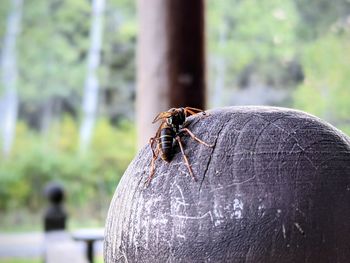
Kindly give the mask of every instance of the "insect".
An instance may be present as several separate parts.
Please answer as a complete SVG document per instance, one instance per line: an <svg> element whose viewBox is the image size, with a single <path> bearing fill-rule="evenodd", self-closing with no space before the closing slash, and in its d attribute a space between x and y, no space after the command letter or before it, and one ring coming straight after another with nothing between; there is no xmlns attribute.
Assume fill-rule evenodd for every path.
<svg viewBox="0 0 350 263"><path fill-rule="evenodd" d="M155 137L150 138L149 142L151 147L153 156L151 161L150 174L148 178L145 183L147 186L153 178L155 171L155 162L160 154L161 159L167 162L170 162L173 156L173 150L176 143L178 144L182 153L183 158L185 162L189 172L193 179L196 180L196 178L193 173L191 166L185 153L183 145L181 141L181 135L185 133L189 134L191 138L204 145L208 147L213 147L213 146L201 140L194 135L186 126L186 118L192 115L201 114L206 115L205 111L196 108L188 107L183 108L172 108L167 111L159 113L155 118L152 123L156 123L156 122L161 120L161 124L158 129L156 133Z"/></svg>

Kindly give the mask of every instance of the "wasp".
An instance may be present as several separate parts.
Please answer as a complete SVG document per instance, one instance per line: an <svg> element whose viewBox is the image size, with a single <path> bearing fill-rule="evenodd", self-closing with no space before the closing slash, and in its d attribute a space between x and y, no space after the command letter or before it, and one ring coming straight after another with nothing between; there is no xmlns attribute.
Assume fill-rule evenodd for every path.
<svg viewBox="0 0 350 263"><path fill-rule="evenodd" d="M173 151L176 143L179 145L183 158L190 174L196 182L196 178L194 175L190 164L184 150L183 144L181 140L181 136L186 133L193 139L202 144L208 147L213 147L213 146L201 140L194 135L186 126L187 125L186 121L187 117L201 113L204 115L207 115L205 111L196 108L188 107L182 108L172 108L167 111L159 113L154 119L152 123L155 123L161 120L161 124L158 129L156 133L155 137L150 138L149 143L151 147L153 155L150 168L150 174L148 178L145 183L147 186L153 178L155 171L155 162L160 154L161 159L169 163L172 158L174 153Z"/></svg>

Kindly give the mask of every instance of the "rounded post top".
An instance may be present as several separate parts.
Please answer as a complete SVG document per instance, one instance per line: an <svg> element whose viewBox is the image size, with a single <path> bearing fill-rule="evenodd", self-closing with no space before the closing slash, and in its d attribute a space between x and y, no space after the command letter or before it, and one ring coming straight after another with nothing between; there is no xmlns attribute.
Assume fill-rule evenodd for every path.
<svg viewBox="0 0 350 263"><path fill-rule="evenodd" d="M131 163L120 181L110 205L105 228L104 258L106 263L123 262L326 262L348 262L350 255L350 139L340 131L317 117L296 110L272 107L228 107L207 111L207 117L198 116L188 117L188 129L198 138L214 146L207 147L185 134L181 136L186 156L197 180L192 180L180 149L175 147L173 159L168 163L158 158L155 162L155 175L147 188L144 183L148 179L153 154L149 145L143 148Z"/></svg>
<svg viewBox="0 0 350 263"><path fill-rule="evenodd" d="M57 204L61 203L64 200L65 196L65 192L63 187L61 184L54 182L52 182L47 184L44 190L44 194L47 199L48 199L50 203Z"/></svg>

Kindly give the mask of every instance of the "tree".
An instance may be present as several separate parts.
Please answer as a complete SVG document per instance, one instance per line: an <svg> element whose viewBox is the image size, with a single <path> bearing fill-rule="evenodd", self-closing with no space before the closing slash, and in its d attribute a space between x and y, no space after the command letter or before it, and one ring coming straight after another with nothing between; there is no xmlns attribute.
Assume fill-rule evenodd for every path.
<svg viewBox="0 0 350 263"><path fill-rule="evenodd" d="M100 63L100 58L102 38L103 28L103 19L105 3L105 0L92 0L92 16L91 20L90 43L90 47L88 55L88 70L84 89L83 100L83 120L81 125L80 134L80 148L82 151L87 149L89 145L91 138L92 132L95 122L97 112L98 96L99 84L97 75L97 71L99 67Z"/></svg>
<svg viewBox="0 0 350 263"><path fill-rule="evenodd" d="M15 135L15 130L17 119L18 102L17 87L17 81L18 75L17 68L16 47L16 43L20 28L22 12L22 0L12 0L11 2L12 6L8 17L6 30L2 52L1 62L2 78L2 83L5 91L2 103L2 113L1 117L2 131L3 153L6 157L10 152Z"/></svg>
<svg viewBox="0 0 350 263"><path fill-rule="evenodd" d="M53 121L59 119L63 110L62 101L68 101L77 112L78 107L78 103L82 90L86 68L84 63L86 57L88 42L89 26L86 22L89 16L89 2L84 0L60 1L32 0L27 3L23 13L23 25L19 43L19 93L21 105L20 117L26 120L33 127L40 130L43 134L46 134Z"/></svg>

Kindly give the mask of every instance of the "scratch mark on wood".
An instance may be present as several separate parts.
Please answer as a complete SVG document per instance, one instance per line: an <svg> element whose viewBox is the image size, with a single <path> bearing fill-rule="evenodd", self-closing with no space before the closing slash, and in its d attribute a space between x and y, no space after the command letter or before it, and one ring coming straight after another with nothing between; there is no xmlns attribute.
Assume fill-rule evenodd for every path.
<svg viewBox="0 0 350 263"><path fill-rule="evenodd" d="M209 157L209 159L203 175L203 177L200 184L199 191L200 193L201 191L202 185L203 183L209 168L212 158L212 157L214 154L214 153L218 139L219 137L220 139L220 135L222 131L225 126L225 122L221 127L218 133L216 138L215 139L213 149Z"/></svg>
<svg viewBox="0 0 350 263"><path fill-rule="evenodd" d="M282 224L282 231L284 239L286 239L286 231L285 226L286 225Z"/></svg>
<svg viewBox="0 0 350 263"><path fill-rule="evenodd" d="M302 235L305 235L305 233L299 224L300 223L295 222L294 224L295 226L299 231Z"/></svg>
<svg viewBox="0 0 350 263"><path fill-rule="evenodd" d="M215 188L211 190L210 191L210 192L214 192L215 191L229 188L233 186L241 185L255 179L256 175L255 173L253 177L252 175L252 177L240 182L235 182L231 184L225 186L221 186L217 188Z"/></svg>
<svg viewBox="0 0 350 263"><path fill-rule="evenodd" d="M200 216L195 216L179 215L174 215L170 214L171 217L180 218L180 219L193 220L197 220L202 219L208 216L210 217L211 221L211 222L215 222L214 221L211 211L209 211L204 214Z"/></svg>

